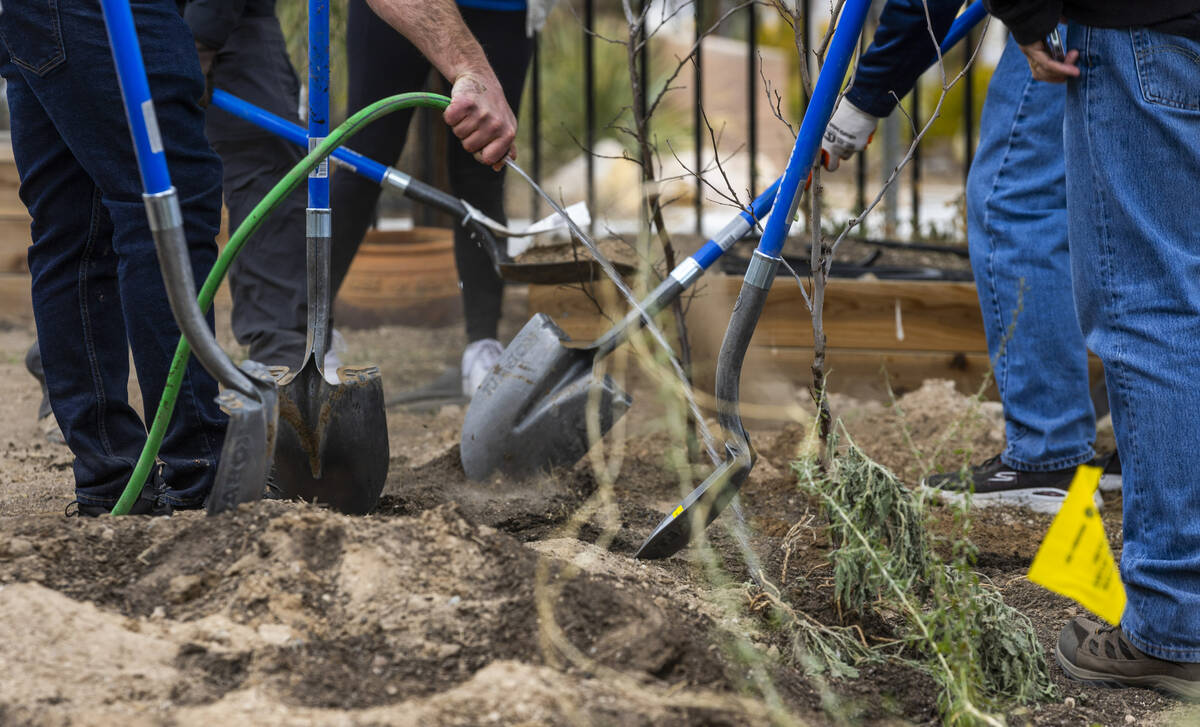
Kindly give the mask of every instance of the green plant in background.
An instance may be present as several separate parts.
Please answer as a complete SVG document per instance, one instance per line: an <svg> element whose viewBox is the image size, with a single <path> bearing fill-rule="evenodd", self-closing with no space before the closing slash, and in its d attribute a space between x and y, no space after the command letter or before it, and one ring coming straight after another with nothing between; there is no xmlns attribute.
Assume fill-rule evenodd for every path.
<svg viewBox="0 0 1200 727"><path fill-rule="evenodd" d="M330 90L331 126L339 125L346 117L347 87L346 35L347 2L330 2L330 58L331 86ZM306 86L308 41L307 30L307 0L278 0L276 10L286 41L289 58L300 79L302 89Z"/></svg>
<svg viewBox="0 0 1200 727"><path fill-rule="evenodd" d="M894 657L929 674L942 687L939 703L946 724L1002 724L992 713L1017 703L1026 704L1054 699L1057 695L1031 622L1025 615L1006 605L997 589L982 582L973 569L976 551L968 538L967 503L957 511L955 535L937 543L929 531L923 500L914 496L887 469L869 459L839 427L846 446L840 448L836 436L831 443L830 464L823 472L814 460L794 463L801 490L819 499L830 521L830 537L835 546L828 556L834 568L834 593L840 607L859 614L872 614L895 627L904 649Z"/></svg>
<svg viewBox="0 0 1200 727"><path fill-rule="evenodd" d="M580 20L566 6L560 6L551 15L539 37L540 77L542 99L540 140L544 174L548 174L582 154L586 124L583 29ZM622 17L601 13L597 15L594 43L595 70L593 94L595 113L596 142L609 139L618 141L628 154L636 152L636 141L620 128L632 126L631 95L625 46L604 39L624 39L626 31ZM670 139L675 146L682 141L690 146L690 94L680 93L676 104L669 98L657 109L651 123L652 132L659 140ZM519 122L524 142L532 145L533 122L531 84L527 84L521 105ZM664 42L651 42L651 69L673 67L676 62L674 53L666 48ZM652 72L648 95L651 99L664 87L666 77ZM670 153L664 148L659 149L664 156Z"/></svg>

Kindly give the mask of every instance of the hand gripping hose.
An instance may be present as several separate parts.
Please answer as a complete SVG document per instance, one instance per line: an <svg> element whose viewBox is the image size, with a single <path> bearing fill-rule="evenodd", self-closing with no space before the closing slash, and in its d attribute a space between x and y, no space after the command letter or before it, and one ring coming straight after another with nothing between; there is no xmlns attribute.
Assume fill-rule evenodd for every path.
<svg viewBox="0 0 1200 727"><path fill-rule="evenodd" d="M408 108L425 107L443 110L450 104L450 99L442 95L427 93L406 93L382 99L358 111L321 141L262 199L231 237L206 279L197 297L198 307L205 313L211 305L215 294L231 265L249 238L292 190L308 179L308 174L324 161L332 151L368 125L388 114ZM115 515L127 514L137 499L154 464L174 408L191 350L186 341L181 337L173 357L165 387L144 447L125 490L111 512Z"/></svg>

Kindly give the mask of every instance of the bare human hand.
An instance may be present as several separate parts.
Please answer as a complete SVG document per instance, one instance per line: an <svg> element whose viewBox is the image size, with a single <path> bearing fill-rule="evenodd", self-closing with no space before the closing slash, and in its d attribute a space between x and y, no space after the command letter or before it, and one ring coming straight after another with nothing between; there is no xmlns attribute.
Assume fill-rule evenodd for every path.
<svg viewBox="0 0 1200 727"><path fill-rule="evenodd" d="M505 98L499 82L491 72L486 74L467 72L456 77L451 92L452 104L444 111L444 118L461 142L465 150L473 155L476 160L497 170L501 169L506 156L516 160L517 152L513 143L516 137L517 121Z"/></svg>
<svg viewBox="0 0 1200 727"><path fill-rule="evenodd" d="M1080 71L1076 65L1079 55L1078 50L1069 50L1062 61L1056 61L1050 54L1044 42L1039 41L1020 47L1028 62L1034 79L1041 81L1056 83L1063 83L1080 75Z"/></svg>

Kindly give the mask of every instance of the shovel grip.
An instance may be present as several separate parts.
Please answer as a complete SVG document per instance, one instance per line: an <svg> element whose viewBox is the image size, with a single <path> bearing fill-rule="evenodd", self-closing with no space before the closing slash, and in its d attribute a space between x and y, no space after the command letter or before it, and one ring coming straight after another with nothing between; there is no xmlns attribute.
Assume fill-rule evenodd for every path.
<svg viewBox="0 0 1200 727"><path fill-rule="evenodd" d="M782 249L784 240L793 220L805 182L813 166L822 139L838 98L850 62L858 46L858 41L872 0L846 0L838 19L824 64L821 69L781 182L778 194L758 248L767 256L777 259Z"/></svg>

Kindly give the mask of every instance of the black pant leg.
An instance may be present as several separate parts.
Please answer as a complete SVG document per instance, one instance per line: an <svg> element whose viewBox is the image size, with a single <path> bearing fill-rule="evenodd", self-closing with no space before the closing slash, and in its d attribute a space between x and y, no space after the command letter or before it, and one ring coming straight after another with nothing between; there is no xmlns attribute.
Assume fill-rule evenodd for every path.
<svg viewBox="0 0 1200 727"><path fill-rule="evenodd" d="M363 0L350 0L347 21L348 111L352 113L384 97L423 89L429 74L430 64L415 47L379 18ZM334 295L340 290L355 254L373 220L381 189L379 185L342 168L334 174L332 185L332 227L331 282ZM391 114L375 122L354 136L350 143L351 148L380 163L394 164L402 152L413 112L407 110Z"/></svg>
<svg viewBox="0 0 1200 727"><path fill-rule="evenodd" d="M299 368L306 354L307 300L305 245L305 187L301 184L262 224L246 244L231 267L229 278L233 302L232 325L237 341L248 346L251 359L268 364ZM215 86L297 124L299 82L287 56L285 41L277 19L273 17L242 18L216 57L212 71ZM231 236L270 189L303 157L303 149L212 106L207 114L207 133L224 164L223 186Z"/></svg>
<svg viewBox="0 0 1200 727"><path fill-rule="evenodd" d="M307 307L305 228L306 187L300 184L273 213L265 218L256 232L248 240L230 270L230 287L233 300L232 326L238 342L249 346L249 358L270 365L283 365L295 369L302 364L306 353ZM254 207L302 157L300 148L276 137L214 143L224 162L224 187L231 235L247 217Z"/></svg>
<svg viewBox="0 0 1200 727"><path fill-rule="evenodd" d="M520 12L484 10L461 8L464 19L482 46L501 84L508 102L516 113L519 107L532 50L532 41L525 34L525 14ZM474 341L486 338L497 338L504 284L495 272L489 255L464 227L458 226L455 231L455 258L461 285L468 341ZM505 172L494 171L478 162L455 139L448 146L447 159L451 187L454 194L500 222L507 222L503 204Z"/></svg>

